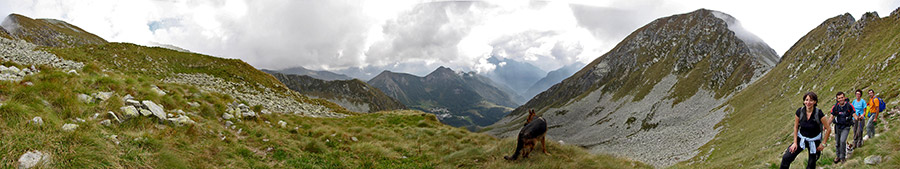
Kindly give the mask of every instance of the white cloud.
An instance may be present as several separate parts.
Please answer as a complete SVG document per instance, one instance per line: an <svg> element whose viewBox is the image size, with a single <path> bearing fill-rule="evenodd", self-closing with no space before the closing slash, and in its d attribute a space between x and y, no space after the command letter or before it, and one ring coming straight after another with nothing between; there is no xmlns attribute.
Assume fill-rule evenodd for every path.
<svg viewBox="0 0 900 169"><path fill-rule="evenodd" d="M694 0L680 1L646 0L572 1L484 1L470 2L450 1L424 2L420 0L375 1L369 0L272 0L260 1L238 0L131 0L127 1L105 0L72 1L68 0L0 0L0 12L21 14L35 18L53 18L69 22L111 41L144 44L155 42L174 45L193 51L221 57L239 58L259 68L277 69L295 66L302 66L314 69L340 69L350 67L370 67L359 70L388 69L407 72L428 72L441 65L464 71L489 71L497 66L485 61L493 55L533 64L543 69L550 70L575 62L588 63L609 50L631 32L654 19L704 8L716 10L729 14L741 22L744 28L766 42L779 53L783 53L802 36L828 18L848 12L858 18L866 11L878 11L881 16L886 16L900 5L900 1L884 0L849 2L834 0L821 0L783 1L777 0L737 1Z"/></svg>

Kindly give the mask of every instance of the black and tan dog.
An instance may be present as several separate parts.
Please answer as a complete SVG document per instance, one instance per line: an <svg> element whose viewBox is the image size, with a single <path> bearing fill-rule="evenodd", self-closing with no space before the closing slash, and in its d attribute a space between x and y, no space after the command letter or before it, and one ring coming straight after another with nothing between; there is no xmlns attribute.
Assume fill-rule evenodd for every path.
<svg viewBox="0 0 900 169"><path fill-rule="evenodd" d="M535 116L534 110L530 110L529 115L524 126L520 131L518 135L516 149L512 157L508 156L503 157L507 160L517 160L520 153L523 157L527 158L531 151L533 151L536 144L540 140L544 154L548 154L546 149L545 140L545 136L547 132L547 122L541 117L537 117L535 120Z"/></svg>

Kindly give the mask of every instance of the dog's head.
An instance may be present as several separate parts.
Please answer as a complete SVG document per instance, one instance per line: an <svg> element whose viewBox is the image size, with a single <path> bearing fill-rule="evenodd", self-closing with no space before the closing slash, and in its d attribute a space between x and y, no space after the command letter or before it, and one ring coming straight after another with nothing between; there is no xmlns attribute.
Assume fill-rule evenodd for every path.
<svg viewBox="0 0 900 169"><path fill-rule="evenodd" d="M530 121L534 120L534 118L536 115L533 109L531 109L530 111L529 109L529 114L527 118L526 124L532 122Z"/></svg>

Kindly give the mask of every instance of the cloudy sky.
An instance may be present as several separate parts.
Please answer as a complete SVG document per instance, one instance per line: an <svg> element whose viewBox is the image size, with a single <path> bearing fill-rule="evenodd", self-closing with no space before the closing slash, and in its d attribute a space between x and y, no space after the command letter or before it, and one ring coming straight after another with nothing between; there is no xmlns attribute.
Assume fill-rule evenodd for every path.
<svg viewBox="0 0 900 169"><path fill-rule="evenodd" d="M761 38L781 55L803 35L826 19L848 12L858 19L864 12L877 11L883 18L900 5L900 0L861 0L857 1L811 0L786 1L782 0L759 0L737 1L703 0L669 1L656 0L532 1L448 1L392 0L369 1L347 0L76 0L0 0L0 14L17 13L34 18L52 18L66 21L113 42L127 42L146 45L158 43L170 44L196 52L221 57L241 59L259 68L276 69L299 66L320 70L334 70L357 67L373 70L382 69L423 75L442 65L458 70L488 72L501 65L486 61L492 56L530 63L548 71L576 62L587 63L609 50L632 31L654 19L704 8L725 12L737 18L745 28Z"/></svg>

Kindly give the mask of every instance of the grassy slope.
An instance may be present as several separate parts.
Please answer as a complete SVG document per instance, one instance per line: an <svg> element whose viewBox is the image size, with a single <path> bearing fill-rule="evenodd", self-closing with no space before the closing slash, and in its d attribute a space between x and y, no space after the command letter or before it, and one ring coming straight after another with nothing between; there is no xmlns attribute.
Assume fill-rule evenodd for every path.
<svg viewBox="0 0 900 169"><path fill-rule="evenodd" d="M93 69L97 71L105 70L118 72L128 75L140 76L156 80L163 79L178 73L202 73L234 82L245 82L261 91L258 86L264 86L277 92L286 92L290 90L275 78L270 75L256 69L250 65L238 59L226 59L193 53L180 52L158 47L146 47L128 43L107 43L98 45L88 45L71 48L46 48L52 53L63 58L88 64L87 69ZM351 113L335 104L321 99L310 99L306 97L294 98L302 102L323 105L339 113Z"/></svg>
<svg viewBox="0 0 900 169"><path fill-rule="evenodd" d="M801 105L801 96L808 91L818 92L820 102L819 107L830 107L835 93L839 91L849 92L859 88L872 88L879 92L880 97L890 102L896 99L900 88L898 81L900 70L895 59L888 61L890 57L900 52L900 17L892 16L869 23L858 38L851 32L844 32L830 38L823 25L811 31L787 52L779 65L764 77L738 94L726 104L731 113L717 126L722 127L722 132L712 141L700 148L700 155L675 167L678 168L692 168L700 166L723 168L746 167L770 167L780 162L780 155L790 143L791 122L794 110ZM852 158L857 160L872 154L888 155L896 160L875 167L896 168L899 146L896 145L898 129L892 128L885 132L886 137L877 138L860 152L866 156ZM833 157L834 147L829 147L819 164L830 164ZM804 167L800 162L795 162L794 167ZM805 161L805 154L797 159Z"/></svg>

